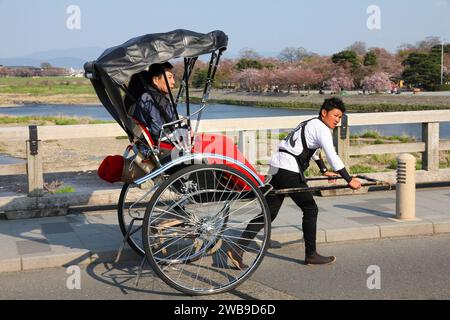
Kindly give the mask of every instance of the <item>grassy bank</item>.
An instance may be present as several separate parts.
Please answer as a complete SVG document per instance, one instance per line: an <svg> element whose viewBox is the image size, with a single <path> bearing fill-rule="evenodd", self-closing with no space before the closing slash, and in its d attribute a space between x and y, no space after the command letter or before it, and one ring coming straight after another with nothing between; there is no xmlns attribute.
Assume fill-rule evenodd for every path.
<svg viewBox="0 0 450 320"><path fill-rule="evenodd" d="M61 116L23 116L17 117L5 115L0 115L0 126L13 125L30 125L30 124L42 126L43 125L65 125L88 124L92 124L111 123L112 121L97 120L90 118L71 117Z"/></svg>
<svg viewBox="0 0 450 320"><path fill-rule="evenodd" d="M0 105L6 105L39 104L85 104L100 103L89 80L83 78L63 77L41 77L33 78L11 77L0 78Z"/></svg>
<svg viewBox="0 0 450 320"><path fill-rule="evenodd" d="M64 94L72 94L76 95L81 94L95 94L93 87L88 79L68 77L40 77L34 78L12 77L0 78L0 94L27 94L35 96L43 95Z"/></svg>
<svg viewBox="0 0 450 320"><path fill-rule="evenodd" d="M225 104L241 106L251 106L267 108L278 108L304 110L319 110L321 103L293 101L265 101L245 100L223 99L209 99L209 104ZM450 103L447 105L436 105L428 104L430 105L418 104L378 104L374 103L362 104L351 103L347 102L346 104L348 112L356 112L360 113L369 112L383 112L406 111L432 110L443 109L450 109ZM202 99L195 97L191 98L191 103L200 103Z"/></svg>
<svg viewBox="0 0 450 320"><path fill-rule="evenodd" d="M11 77L0 78L0 105L41 104L83 104L100 103L89 80L84 78L62 77L39 77L33 78ZM276 108L317 110L327 95L288 93L266 93L213 90L210 95L209 103L227 104L241 106L251 106L267 108ZM402 95L375 94L373 95L347 95L342 97L350 112L370 112L426 110L439 109L450 109L450 102L448 97L444 96ZM201 90L191 89L191 103L200 103Z"/></svg>

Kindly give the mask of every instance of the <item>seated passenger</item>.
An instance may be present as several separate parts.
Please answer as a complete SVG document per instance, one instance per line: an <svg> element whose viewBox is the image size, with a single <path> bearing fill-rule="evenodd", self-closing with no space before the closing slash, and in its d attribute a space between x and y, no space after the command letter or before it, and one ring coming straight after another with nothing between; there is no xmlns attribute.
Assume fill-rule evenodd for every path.
<svg viewBox="0 0 450 320"><path fill-rule="evenodd" d="M145 71L133 76L128 87L129 91L137 98L135 105L129 112L132 117L144 125L148 130L153 141L154 145L158 145L160 135L163 124L177 120L175 111L167 95L175 87L175 78L172 72L173 66L168 62L161 64L154 64L150 66L149 71ZM257 175L256 169L245 158L234 143L234 141L225 135L215 134L207 134L201 133L194 140L192 152L197 153L210 153L223 155L237 160L244 164ZM239 170L242 171L238 166L224 160L214 159L210 159L208 163L217 164L226 164ZM174 148L172 144L161 142L161 148L166 150ZM165 72L169 85L170 91L167 87L164 75ZM131 105L129 99L125 99L125 105ZM247 176L256 182L250 174L246 173ZM261 180L264 180L264 176L258 175ZM146 88L143 86L147 81Z"/></svg>
<svg viewBox="0 0 450 320"><path fill-rule="evenodd" d="M173 66L168 62L161 64L154 64L150 66L149 70L136 75L131 80L129 86L129 90L137 99L134 109L130 112L133 118L146 126L155 145L157 145L160 135L161 129L163 124L177 120L175 111L166 95L174 88L175 82L174 76L172 72ZM164 72L169 83L170 91L167 87L164 76ZM129 104L128 99L124 103Z"/></svg>

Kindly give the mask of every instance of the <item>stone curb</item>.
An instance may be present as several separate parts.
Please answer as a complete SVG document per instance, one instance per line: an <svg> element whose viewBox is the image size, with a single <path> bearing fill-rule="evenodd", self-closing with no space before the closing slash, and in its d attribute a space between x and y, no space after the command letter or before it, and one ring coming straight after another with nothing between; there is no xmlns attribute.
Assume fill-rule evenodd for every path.
<svg viewBox="0 0 450 320"><path fill-rule="evenodd" d="M107 189L105 190L98 190L91 192L78 192L67 194L59 194L47 195L42 197L14 196L0 197L0 217L3 215L9 220L43 217L63 215L67 214L67 210L72 206L87 206L110 205L117 205L121 189Z"/></svg>
<svg viewBox="0 0 450 320"><path fill-rule="evenodd" d="M370 226L358 228L326 229L320 229L317 233L317 243L331 243L358 240L369 240L396 237L413 236L430 234L435 235L445 233L450 233L450 221L446 220L438 221L421 221L401 222L403 225L390 225ZM60 267L67 267L71 265L83 265L102 262L106 263L110 263L114 262L117 254L117 250L111 250L96 252L94 253L88 250L74 250L70 252L66 252L46 254L36 254L26 255L16 258L9 258L0 260L0 273L5 272L13 272L38 269ZM302 241L303 237L301 231L296 232L278 233L272 234L271 239L280 242L282 245ZM119 262L135 261L139 263L140 257L128 248L123 251Z"/></svg>
<svg viewBox="0 0 450 320"><path fill-rule="evenodd" d="M397 237L427 235L435 235L445 233L450 233L450 220L434 221L410 221L398 222L402 225L390 225L368 226L356 228L325 229L317 230L317 236L316 234L317 243L331 243L347 241L379 239ZM286 244L294 242L298 242L303 240L303 236L301 231L292 232L276 234L272 234L271 239L279 242L282 244Z"/></svg>
<svg viewBox="0 0 450 320"><path fill-rule="evenodd" d="M70 252L65 252L45 254L30 254L15 258L0 260L0 273L5 272L14 272L39 269L61 267L68 267L72 265L88 265L94 263L111 263L115 261L117 254L117 250L104 251L93 253L88 250L74 250ZM130 249L125 249L122 253L119 262L135 261L139 261L141 258Z"/></svg>

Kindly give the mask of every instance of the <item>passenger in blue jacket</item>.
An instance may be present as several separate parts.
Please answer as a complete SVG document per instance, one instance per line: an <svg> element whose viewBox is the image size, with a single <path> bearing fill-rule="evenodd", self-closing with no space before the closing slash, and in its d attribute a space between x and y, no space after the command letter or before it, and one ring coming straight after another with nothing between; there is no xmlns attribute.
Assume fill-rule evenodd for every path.
<svg viewBox="0 0 450 320"><path fill-rule="evenodd" d="M162 64L152 64L148 71L141 72L132 79L129 85L129 89L133 95L137 98L134 108L130 112L133 118L134 118L146 126L154 143L157 144L160 136L161 129L163 124L177 120L176 115L170 101L166 95L174 88L175 82L174 75L172 71L173 67L168 61ZM167 88L164 73L166 76L169 84L169 88ZM125 104L131 104L127 98ZM145 84L146 88L142 85Z"/></svg>

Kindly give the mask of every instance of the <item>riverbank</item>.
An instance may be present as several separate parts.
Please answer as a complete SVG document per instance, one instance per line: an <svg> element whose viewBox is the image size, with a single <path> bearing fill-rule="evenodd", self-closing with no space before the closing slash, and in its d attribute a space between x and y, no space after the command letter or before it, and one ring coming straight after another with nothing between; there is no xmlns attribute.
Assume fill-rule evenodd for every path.
<svg viewBox="0 0 450 320"><path fill-rule="evenodd" d="M64 77L5 77L0 79L0 106L14 106L26 104L98 104L100 103L89 80L84 78Z"/></svg>
<svg viewBox="0 0 450 320"><path fill-rule="evenodd" d="M414 95L392 96L385 94L375 95L366 95L340 96L346 104L349 112L378 112L409 111L450 109L450 97L444 96L420 96ZM331 95L320 95L316 94L304 95L295 93L274 95L272 94L257 94L234 92L230 92L226 93L213 91L210 95L209 104L226 104L240 106L250 106L266 108L275 108L305 110L317 110L320 106L325 98L331 97ZM0 93L0 107L8 107L35 104L56 105L97 105L101 103L95 94L61 94L35 95L27 93ZM191 103L201 103L201 93L193 93L191 99Z"/></svg>
<svg viewBox="0 0 450 320"><path fill-rule="evenodd" d="M14 106L34 104L55 104L84 105L101 104L89 80L82 78L58 77L24 78L0 78L0 106ZM450 93L446 92L435 93L421 92L416 94L402 93L398 95L384 94L373 94L359 95L354 92L350 92L345 95L340 95L348 107L350 112L373 112L396 111L428 110L437 109L450 109ZM210 94L209 103L226 104L241 106L254 106L258 107L315 110L320 106L324 99L331 96L329 91L326 95L321 95L316 92L298 91L275 93L243 92L231 90L223 90L213 89ZM199 89L190 89L192 103L199 103L203 91Z"/></svg>
<svg viewBox="0 0 450 320"><path fill-rule="evenodd" d="M43 126L48 125L66 125L89 124L111 123L114 121L107 121L89 118L90 117L79 117L57 116L20 116L18 117L1 114L1 109L0 111L0 126L4 127L5 126L33 125Z"/></svg>
<svg viewBox="0 0 450 320"><path fill-rule="evenodd" d="M59 94L39 95L35 95L28 93L0 93L0 107L15 107L25 105L35 104L58 105L64 104L65 105L96 105L101 104L96 95L94 94Z"/></svg>
<svg viewBox="0 0 450 320"><path fill-rule="evenodd" d="M438 109L450 109L450 96L445 93L434 95L427 95L423 93L413 94L405 94L400 95L382 94L372 94L360 95L356 94L340 95L347 106L348 112L379 112L402 111L435 110ZM231 91L227 91L213 90L210 95L208 102L211 103L252 106L268 108L281 108L292 109L317 110L323 102L324 99L333 96L330 94L322 94L304 92L300 93L295 92L287 93L254 93ZM192 103L200 103L201 92L193 90L192 95L193 96Z"/></svg>

